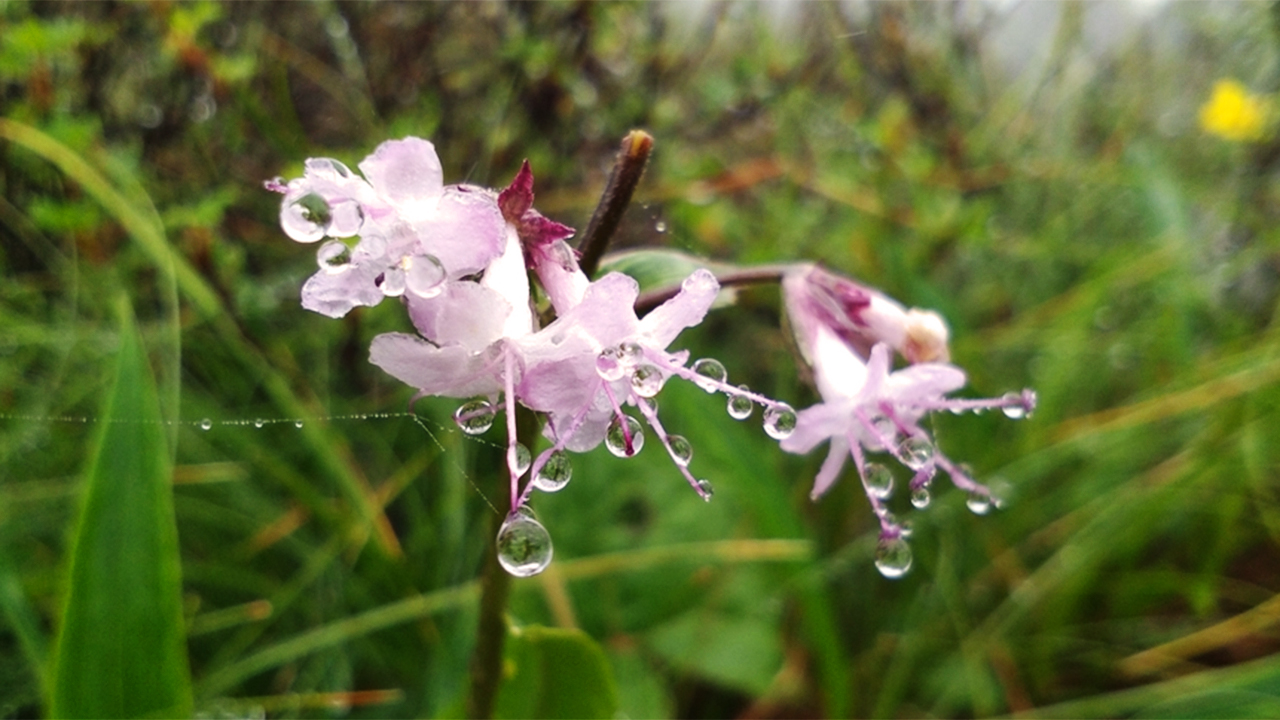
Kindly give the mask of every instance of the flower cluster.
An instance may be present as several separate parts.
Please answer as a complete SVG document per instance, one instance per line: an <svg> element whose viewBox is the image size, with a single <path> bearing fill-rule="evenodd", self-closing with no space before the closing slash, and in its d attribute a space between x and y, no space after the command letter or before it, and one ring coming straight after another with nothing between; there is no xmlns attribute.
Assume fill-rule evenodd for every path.
<svg viewBox="0 0 1280 720"><path fill-rule="evenodd" d="M965 372L948 363L948 332L941 318L931 311L909 310L880 293L812 265L798 265L783 276L783 291L788 313L802 356L812 369L821 404L799 411L794 432L780 442L782 450L804 455L826 440L830 451L818 474L811 494L815 498L828 491L850 457L882 529L876 563L883 575L896 578L906 573L913 559L905 539L910 526L899 522L884 504L895 488L892 470L867 458L867 453L887 453L913 473L909 486L912 506L924 509L930 502L930 486L938 470L945 472L956 486L969 493L968 506L980 515L1001 502L986 487L974 481L968 472L941 452L921 422L931 412L944 409L955 413L1000 408L1010 418L1027 417L1034 409L1036 398L1031 389L989 400L950 399L946 395L965 386ZM895 372L891 364L895 351L912 364Z"/></svg>
<svg viewBox="0 0 1280 720"><path fill-rule="evenodd" d="M652 400L670 377L680 377L729 396L730 415L742 420L763 404L766 432L780 440L795 426L796 415L788 406L727 383L723 365L708 358L689 364L688 353L667 350L682 330L700 323L721 289L714 275L702 269L686 277L678 294L640 319L634 308L640 289L633 278L614 272L592 281L580 269L575 251L565 242L575 232L533 210L533 176L527 161L508 188L498 192L467 185L444 185L441 167L431 142L411 137L382 144L359 165L363 179L332 159L308 159L302 179L268 181L267 187L283 194L281 225L298 243L325 240L317 254L319 270L302 288L302 306L332 317L399 296L417 333L387 333L374 338L369 359L385 371L426 395L467 399L454 416L462 430L475 434L489 430L500 407L505 415L512 510L498 535L499 557L508 571L523 577L541 571L551 559L550 537L525 504L534 490L557 491L571 479L569 452L586 452L603 443L620 458L636 455L644 444L643 418L687 481L705 500L711 497L711 484L689 472L692 449L686 438L666 433ZM515 410L517 403L543 415L549 447L535 458L516 438ZM557 318L540 328L533 307L528 270L533 271Z"/></svg>

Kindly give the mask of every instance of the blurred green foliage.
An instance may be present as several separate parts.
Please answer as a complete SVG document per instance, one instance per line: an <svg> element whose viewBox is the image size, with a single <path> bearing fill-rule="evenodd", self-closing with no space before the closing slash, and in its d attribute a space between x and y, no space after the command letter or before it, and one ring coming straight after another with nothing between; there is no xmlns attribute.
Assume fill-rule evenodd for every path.
<svg viewBox="0 0 1280 720"><path fill-rule="evenodd" d="M634 126L654 134L657 148L616 247L662 245L736 264L812 258L946 317L975 395L1035 386L1042 406L1027 422L986 415L934 419L945 451L1010 488L1007 509L979 519L950 491L914 517L916 567L903 581L882 580L871 564L876 529L860 490L848 476L818 504L806 498L821 457L783 456L754 422L731 422L718 399L678 385L662 392L663 422L693 442L695 471L716 484L714 502L702 503L657 451L624 462L602 452L576 458L572 486L534 502L557 547L551 570L513 586L512 622L533 632L508 649L514 669L549 658L503 697L503 713L591 714L613 706L606 690L538 691L557 670L608 659L618 712L629 717L1274 715L1280 688L1274 597L1280 588L1280 343L1275 318L1280 251L1277 140L1237 145L1199 132L1195 114L1215 80L1234 76L1259 93L1280 90L1272 10L1265 4L1173 4L1140 11L1123 4L347 3L0 3L0 713L14 718L47 713L48 652L62 624L76 510L121 338L111 299L128 293L159 384L164 427L175 435L173 486L195 711L206 716L429 716L459 713L475 626L474 584L500 483L495 438L467 439L451 428L449 402L408 403L412 394L366 362L369 339L409 325L393 302L334 321L301 310L297 292L315 259L277 230L278 197L262 189L265 178L297 176L305 157L333 156L353 166L382 140L414 133L436 143L449 180L503 186L527 157L537 177L540 210L583 229L621 137ZM813 400L779 327L776 289L749 290L678 343L724 361L735 381L802 406Z"/></svg>

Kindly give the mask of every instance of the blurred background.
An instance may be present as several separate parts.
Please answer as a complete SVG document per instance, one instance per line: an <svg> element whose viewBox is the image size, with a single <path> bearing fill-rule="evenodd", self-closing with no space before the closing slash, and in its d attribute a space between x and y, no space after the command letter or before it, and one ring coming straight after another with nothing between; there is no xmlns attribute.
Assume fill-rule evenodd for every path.
<svg viewBox="0 0 1280 720"><path fill-rule="evenodd" d="M300 309L298 288L315 269L314 248L291 243L278 228L279 198L262 181L300 176L305 157L332 156L353 167L381 141L415 134L435 142L449 181L503 187L528 157L543 214L582 230L599 196L619 141L633 127L652 133L656 149L614 247L662 246L740 264L812 259L947 318L972 397L1035 387L1041 407L1020 422L995 413L933 419L941 449L1005 491L1005 508L980 518L940 482L930 508L914 511L902 492L890 504L914 523L915 566L902 580L884 580L872 565L877 525L851 472L817 504L807 496L823 454L784 456L753 421L731 421L720 398L674 383L661 396L664 424L692 441L695 473L715 483L715 500L704 504L654 448L628 461L601 451L577 458L569 488L533 501L556 546L551 570L513 585L512 622L581 628L604 649L620 717L1276 716L1280 711L1280 336L1276 332L1280 146L1274 131L1280 16L1270 3L213 3L40 3L0 2L0 514L0 715L44 715L42 652L57 630L77 497L118 344L109 298L131 297L177 440L173 477L190 671L201 716L409 717L459 714L476 620L474 594L452 594L477 575L501 488L500 427L475 440L452 428L453 401L409 402L413 393L366 362L372 336L411 328L393 301L334 320ZM777 289L749 290L674 345L723 360L732 379L803 408L814 401L780 327Z"/></svg>

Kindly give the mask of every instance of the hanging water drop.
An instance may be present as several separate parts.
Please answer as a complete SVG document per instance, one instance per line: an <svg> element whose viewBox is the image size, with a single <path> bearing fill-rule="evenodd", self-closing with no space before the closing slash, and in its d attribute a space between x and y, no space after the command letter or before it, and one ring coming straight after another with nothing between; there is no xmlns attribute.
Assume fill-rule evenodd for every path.
<svg viewBox="0 0 1280 720"><path fill-rule="evenodd" d="M781 440L791 435L797 425L797 416L795 412L790 406L781 403L765 409L763 417L763 426L767 435L776 440Z"/></svg>
<svg viewBox="0 0 1280 720"><path fill-rule="evenodd" d="M304 425L304 421L300 419L296 420L294 424L296 428L301 429Z"/></svg>
<svg viewBox="0 0 1280 720"><path fill-rule="evenodd" d="M894 479L890 470L884 465L877 463L867 463L864 468L864 481L867 492L881 501L887 499L892 495L894 487Z"/></svg>
<svg viewBox="0 0 1280 720"><path fill-rule="evenodd" d="M319 268L327 274L336 275L345 272L351 268L351 252L347 245L339 240L331 240L324 243L318 248L316 257Z"/></svg>
<svg viewBox="0 0 1280 720"><path fill-rule="evenodd" d="M211 429L213 425L212 419L205 418L200 421L199 426L202 430L207 431Z"/></svg>
<svg viewBox="0 0 1280 720"><path fill-rule="evenodd" d="M254 419L254 424L255 428L261 428L265 425L265 421L261 418Z"/></svg>
<svg viewBox="0 0 1280 720"><path fill-rule="evenodd" d="M721 362L712 358L704 358L696 361L692 367L693 372L700 377L693 379L696 384L708 393L715 393L721 384L725 382L727 377L727 371Z"/></svg>
<svg viewBox="0 0 1280 720"><path fill-rule="evenodd" d="M517 577L528 577L542 572L551 562L553 551L551 539L545 527L530 515L518 512L510 513L500 528L496 540L498 559L503 568L510 574Z"/></svg>
<svg viewBox="0 0 1280 720"><path fill-rule="evenodd" d="M618 348L609 346L600 352L596 360L596 369L599 376L607 382L613 382L622 378L626 370L621 360Z"/></svg>
<svg viewBox="0 0 1280 720"><path fill-rule="evenodd" d="M496 414L492 405L484 399L476 399L460 405L453 415L454 420L462 431L469 435L478 435L487 431L493 424Z"/></svg>
<svg viewBox="0 0 1280 720"><path fill-rule="evenodd" d="M691 443L684 437L680 435L668 435L667 440L674 462L683 467L687 467L691 461L693 453L693 449Z"/></svg>
<svg viewBox="0 0 1280 720"><path fill-rule="evenodd" d="M709 502L714 494L714 489L710 481L706 479L700 479L696 482L698 491L705 502Z"/></svg>
<svg viewBox="0 0 1280 720"><path fill-rule="evenodd" d="M1001 397L1004 404L1002 408L1003 413L1010 419L1021 419L1027 416L1027 410L1022 393L1008 392Z"/></svg>
<svg viewBox="0 0 1280 720"><path fill-rule="evenodd" d="M644 360L645 356L643 347L636 342L628 341L619 344L618 349L619 358L625 368L633 367Z"/></svg>
<svg viewBox="0 0 1280 720"><path fill-rule="evenodd" d="M658 221L655 225L656 232L660 233L665 233L667 229L667 224L662 221Z"/></svg>
<svg viewBox="0 0 1280 720"><path fill-rule="evenodd" d="M730 393L727 402L727 411L731 418L738 420L744 420L752 414L754 408L754 404L752 400L744 394L736 393ZM738 385L739 389L745 391L748 389L746 385Z"/></svg>
<svg viewBox="0 0 1280 720"><path fill-rule="evenodd" d="M644 444L644 436L640 423L634 418L625 414L615 418L607 430L605 443L610 452L618 457L626 458L636 455L642 448Z"/></svg>
<svg viewBox="0 0 1280 720"><path fill-rule="evenodd" d="M910 500L912 505L918 509L924 509L928 507L931 502L931 495L928 487L919 487L912 491Z"/></svg>
<svg viewBox="0 0 1280 720"><path fill-rule="evenodd" d="M518 477L524 474L529 468L531 464L531 454L528 448L522 443L517 443L508 450L508 466L512 473Z"/></svg>
<svg viewBox="0 0 1280 720"><path fill-rule="evenodd" d="M536 488L544 492L556 492L564 488L572 477L572 468L569 456L565 450L561 449L551 453L544 464L538 471L533 479L533 483Z"/></svg>
<svg viewBox="0 0 1280 720"><path fill-rule="evenodd" d="M316 242L325 236L327 227L331 219L331 213L328 203L318 193L309 193L282 207L280 220L282 229L293 240L304 243Z"/></svg>
<svg viewBox="0 0 1280 720"><path fill-rule="evenodd" d="M426 299L435 297L443 291L447 277L447 272L439 259L432 255L411 256L405 259L405 282L407 290L417 296Z"/></svg>
<svg viewBox="0 0 1280 720"><path fill-rule="evenodd" d="M665 381L661 371L652 364L645 363L636 366L631 376L631 386L634 393L643 398L650 398L656 395L661 389Z"/></svg>
<svg viewBox="0 0 1280 720"><path fill-rule="evenodd" d="M970 511L977 515L985 515L991 510L991 501L988 496L980 492L975 492L970 493L966 501L966 504Z"/></svg>
<svg viewBox="0 0 1280 720"><path fill-rule="evenodd" d="M935 451L934 445L926 438L916 436L906 438L899 446L897 454L902 463L913 470L920 470L933 462Z"/></svg>
<svg viewBox="0 0 1280 720"><path fill-rule="evenodd" d="M912 564L912 552L906 540L899 536L890 538L881 537L877 548L875 558L875 565L877 569L885 578L894 579L900 578L907 574Z"/></svg>

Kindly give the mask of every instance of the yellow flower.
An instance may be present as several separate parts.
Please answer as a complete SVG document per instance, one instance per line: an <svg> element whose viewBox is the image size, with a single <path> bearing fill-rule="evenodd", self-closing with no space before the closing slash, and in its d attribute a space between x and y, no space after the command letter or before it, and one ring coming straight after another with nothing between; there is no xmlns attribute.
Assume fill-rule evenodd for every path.
<svg viewBox="0 0 1280 720"><path fill-rule="evenodd" d="M1249 93L1244 85L1234 80L1220 80L1215 83L1211 97L1200 109L1199 120L1202 129L1225 139L1238 142L1248 142L1261 140L1269 134L1269 126L1273 110L1270 98Z"/></svg>

